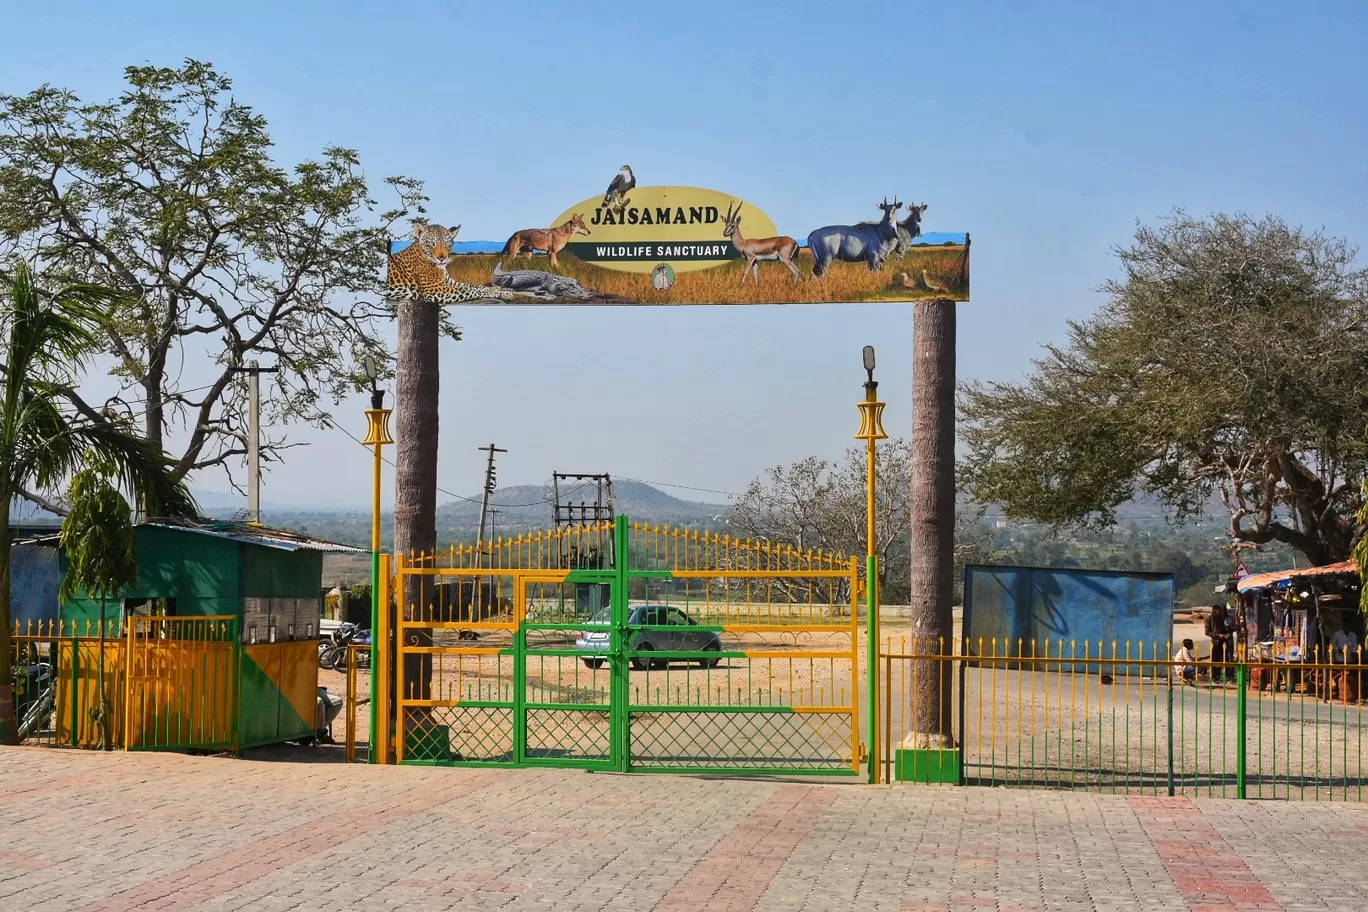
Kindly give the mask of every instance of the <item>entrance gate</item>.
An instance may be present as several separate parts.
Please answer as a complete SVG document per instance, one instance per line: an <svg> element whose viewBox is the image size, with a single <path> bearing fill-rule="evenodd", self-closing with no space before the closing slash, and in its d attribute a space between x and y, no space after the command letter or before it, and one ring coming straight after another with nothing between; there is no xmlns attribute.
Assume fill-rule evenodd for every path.
<svg viewBox="0 0 1368 912"><path fill-rule="evenodd" d="M499 540L490 546L397 558L393 570L396 616L377 636L377 721L377 756L381 762L456 765L542 765L610 770L857 775L863 755L859 727L859 666L856 607L862 591L859 559L640 523L618 520Z"/></svg>

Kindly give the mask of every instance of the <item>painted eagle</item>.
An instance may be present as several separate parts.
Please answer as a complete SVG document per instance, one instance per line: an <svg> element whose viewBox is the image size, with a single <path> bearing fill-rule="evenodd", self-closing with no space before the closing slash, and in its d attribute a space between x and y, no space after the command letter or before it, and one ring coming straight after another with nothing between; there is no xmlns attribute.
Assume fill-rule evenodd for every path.
<svg viewBox="0 0 1368 912"><path fill-rule="evenodd" d="M603 208L624 202L625 195L636 186L636 181L630 166L624 165L613 179L608 188L602 203Z"/></svg>

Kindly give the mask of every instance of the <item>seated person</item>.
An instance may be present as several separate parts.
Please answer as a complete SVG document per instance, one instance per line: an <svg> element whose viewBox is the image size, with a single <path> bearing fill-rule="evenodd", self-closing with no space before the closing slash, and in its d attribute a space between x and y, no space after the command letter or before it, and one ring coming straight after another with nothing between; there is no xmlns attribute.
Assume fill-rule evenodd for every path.
<svg viewBox="0 0 1368 912"><path fill-rule="evenodd" d="M1185 683L1195 683L1196 673L1196 659L1194 642L1190 639L1184 639L1180 648L1174 656L1174 672Z"/></svg>

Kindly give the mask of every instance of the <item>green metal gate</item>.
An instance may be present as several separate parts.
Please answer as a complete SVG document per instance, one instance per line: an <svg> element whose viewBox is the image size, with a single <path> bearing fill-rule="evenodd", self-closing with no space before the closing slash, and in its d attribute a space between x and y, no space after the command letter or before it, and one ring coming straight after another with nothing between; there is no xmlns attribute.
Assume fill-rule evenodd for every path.
<svg viewBox="0 0 1368 912"><path fill-rule="evenodd" d="M525 611L516 635L516 670L521 672L521 683L515 686L517 763L528 765L547 765L610 770L621 766L622 744L616 736L622 725L622 702L613 700L613 689L623 661L620 645L614 635L611 589L612 581L591 573L590 577L521 577L517 602ZM587 651L576 643L601 643L601 651Z"/></svg>
<svg viewBox="0 0 1368 912"><path fill-rule="evenodd" d="M857 775L863 755L858 718L861 681L855 606L862 592L861 561L837 555L631 522L620 516L617 521L499 540L485 549L453 548L441 554L397 558L393 585L403 607L394 626L392 653L381 638L376 674L393 665L393 709L380 708L377 719L394 719L395 730L380 733L380 762L557 766L607 770L778 773Z"/></svg>

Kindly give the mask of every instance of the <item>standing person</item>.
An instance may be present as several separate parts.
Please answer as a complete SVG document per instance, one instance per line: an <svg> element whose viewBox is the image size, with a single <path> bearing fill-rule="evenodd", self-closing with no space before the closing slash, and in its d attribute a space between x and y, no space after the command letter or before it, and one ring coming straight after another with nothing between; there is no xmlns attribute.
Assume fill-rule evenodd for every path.
<svg viewBox="0 0 1368 912"><path fill-rule="evenodd" d="M1341 611L1339 628L1332 637L1330 654L1332 664L1351 665L1360 663L1359 639L1351 624L1351 614L1347 611ZM1335 679L1340 699L1346 703L1358 701L1358 673L1345 669L1335 673Z"/></svg>
<svg viewBox="0 0 1368 912"><path fill-rule="evenodd" d="M1225 606L1213 605L1209 616L1205 624L1205 632L1212 644L1210 660L1212 662L1211 677L1213 683L1233 678L1232 671L1229 667L1218 667L1218 663L1229 663L1232 659L1232 648L1233 631L1226 615Z"/></svg>

